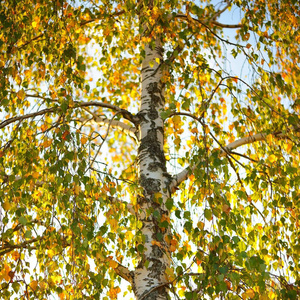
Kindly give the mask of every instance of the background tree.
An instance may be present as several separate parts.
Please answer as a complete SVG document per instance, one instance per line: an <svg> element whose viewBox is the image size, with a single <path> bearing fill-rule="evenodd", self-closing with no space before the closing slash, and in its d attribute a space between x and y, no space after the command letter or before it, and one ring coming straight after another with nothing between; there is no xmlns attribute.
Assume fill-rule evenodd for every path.
<svg viewBox="0 0 300 300"><path fill-rule="evenodd" d="M80 1L12 0L0 2L0 70L1 128L0 161L1 198L0 295L1 299L49 299L55 295L61 299L114 299L127 293L120 289L124 279L137 299L295 299L299 296L300 252L299 223L300 196L299 149L299 81L300 6L297 0L170 1Z"/></svg>

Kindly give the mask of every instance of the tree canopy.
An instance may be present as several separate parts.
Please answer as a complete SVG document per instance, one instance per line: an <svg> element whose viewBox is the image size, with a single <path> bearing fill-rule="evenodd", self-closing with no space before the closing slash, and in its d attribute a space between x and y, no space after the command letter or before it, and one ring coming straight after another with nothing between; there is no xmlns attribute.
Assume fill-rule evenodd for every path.
<svg viewBox="0 0 300 300"><path fill-rule="evenodd" d="M300 142L300 58L300 5L298 0L226 0L222 1L148 0L105 1L93 0L0 0L0 226L0 299L115 299L134 295L138 300L165 299L296 299L300 296Z"/></svg>

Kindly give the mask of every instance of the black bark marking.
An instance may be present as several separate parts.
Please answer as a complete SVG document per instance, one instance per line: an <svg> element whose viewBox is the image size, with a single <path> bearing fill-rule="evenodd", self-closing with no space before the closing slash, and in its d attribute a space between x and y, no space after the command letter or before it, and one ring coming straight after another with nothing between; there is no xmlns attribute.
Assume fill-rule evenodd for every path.
<svg viewBox="0 0 300 300"><path fill-rule="evenodd" d="M163 98L161 92L161 88L157 82L151 82L146 88L146 89L150 96L151 100L150 109L155 109L156 112L157 110L157 104L163 105Z"/></svg>
<svg viewBox="0 0 300 300"><path fill-rule="evenodd" d="M143 174L141 174L140 181L141 186L145 189L148 194L151 194L159 192L160 190L161 181L158 179L148 178Z"/></svg>
<svg viewBox="0 0 300 300"><path fill-rule="evenodd" d="M157 169L160 168L165 172L166 172L166 161L163 150L160 148L160 144L158 142L157 134L156 132L158 128L157 129L153 128L153 129L148 130L148 134L143 138L142 138L138 152L139 152L140 160L143 155L148 155L149 155L152 160L151 166L153 167L153 163L157 164ZM142 154L142 150L146 150L144 154ZM151 168L147 170L151 171Z"/></svg>

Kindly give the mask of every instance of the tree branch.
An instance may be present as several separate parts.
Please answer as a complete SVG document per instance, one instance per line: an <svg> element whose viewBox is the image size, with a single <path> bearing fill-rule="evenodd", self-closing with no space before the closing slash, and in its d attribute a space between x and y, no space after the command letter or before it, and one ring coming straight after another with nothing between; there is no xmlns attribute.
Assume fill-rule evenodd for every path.
<svg viewBox="0 0 300 300"><path fill-rule="evenodd" d="M240 162L234 158L231 154L231 150L235 149L243 145L249 144L257 141L261 141L266 139L267 133L260 133L250 136L242 138L223 147L220 142L209 132L210 136L217 142L221 149L221 156L230 155L236 162L240 164ZM172 193L176 191L179 184L184 181L188 178L190 172L194 170L199 166L197 164L193 166L189 166L179 173L173 176L169 188ZM189 113L181 112L174 112L168 116L179 115L190 117L199 122L203 127L204 125L203 121L199 118ZM271 133L274 137L279 138L283 138L288 136L287 133L284 133L281 131ZM293 129L294 131L299 132L300 130L300 126L295 126Z"/></svg>
<svg viewBox="0 0 300 300"><path fill-rule="evenodd" d="M118 266L114 267L113 268L117 275L118 275L122 278L127 281L131 284L133 283L133 276L132 272L129 271L129 269L118 262L110 258L107 258L108 261L111 261Z"/></svg>
<svg viewBox="0 0 300 300"><path fill-rule="evenodd" d="M139 118L131 113L124 109L119 108L119 107L112 104L94 101L86 102L81 102L75 101L73 107L69 107L66 109L70 109L84 107L88 107L93 106L107 108L111 109L121 114L124 118L133 123L136 125L139 121ZM37 112L31 113L25 115L13 117L6 120L0 123L0 129L5 127L8 125L17 121L20 121L49 113L58 112L58 111L62 111L62 107L55 107L51 108L47 108ZM27 95L30 97L35 97L37 96L31 95Z"/></svg>
<svg viewBox="0 0 300 300"><path fill-rule="evenodd" d="M85 20L80 23L80 26L84 26L84 25L97 21L102 20L102 18L94 18L96 19ZM121 11L116 12L108 15L109 18L113 18L114 17L119 16L125 13L125 10L121 10Z"/></svg>
<svg viewBox="0 0 300 300"><path fill-rule="evenodd" d="M7 242L4 242L4 244L0 249L0 257L7 253L8 253L14 250L15 249L25 248L29 248L28 246L31 244L41 240L45 238L42 237L37 237L39 238L34 238L30 240L24 242L20 244L11 244ZM33 246L34 247L29 247L32 249L36 248Z"/></svg>
<svg viewBox="0 0 300 300"><path fill-rule="evenodd" d="M259 133L254 135L242 138L231 143L226 146L222 147L221 145L221 156L225 156L229 154L230 155L232 150L233 150L241 146L253 143L258 141L262 141L265 140L268 134L264 133ZM197 164L193 166L189 166L182 171L177 174L173 176L173 179L170 185L170 189L172 193L176 191L177 187L181 182L185 181L188 177L190 172L194 171L198 166ZM271 133L274 137L279 138L289 137L288 136L288 134L281 131ZM298 132L300 131L300 127L296 127L295 126L294 131ZM177 113L179 114L183 114L192 117L192 115L187 114L183 113ZM193 118L197 120L199 119L193 116Z"/></svg>
<svg viewBox="0 0 300 300"><path fill-rule="evenodd" d="M107 196L109 200L110 200L112 204L118 204L125 205L128 210L131 214L135 214L135 211L132 204L129 203L121 200L115 197L109 196Z"/></svg>
<svg viewBox="0 0 300 300"><path fill-rule="evenodd" d="M227 4L224 8L217 11L210 19L211 20L215 20L224 12L231 6L231 4L228 0L227 2L226 0Z"/></svg>
<svg viewBox="0 0 300 300"><path fill-rule="evenodd" d="M242 48L243 48L247 47L236 43L231 42L228 40L224 39L217 34L212 30L211 29L209 25L215 21L206 20L202 21L198 20L200 19L193 18L191 17L192 20L198 23L203 26L213 35L221 41L230 45ZM188 22L189 20L189 19L187 15L181 14L179 14L174 17L178 18L182 18L187 20Z"/></svg>
<svg viewBox="0 0 300 300"><path fill-rule="evenodd" d="M231 29L241 28L242 26L242 24L224 24L216 21L212 21L211 23L216 26L218 27L225 28L233 28Z"/></svg>
<svg viewBox="0 0 300 300"><path fill-rule="evenodd" d="M253 143L258 141L262 141L265 140L268 134L264 133L260 133L250 136L244 137L229 144L222 149L221 155L224 156L226 155L226 150L228 154L229 153L233 150L241 146ZM271 133L274 137L279 138L281 138L288 137L287 133L284 133L280 131L272 133ZM300 127L295 127L294 130L295 131L297 132L300 131Z"/></svg>
<svg viewBox="0 0 300 300"><path fill-rule="evenodd" d="M112 121L105 117L98 116L93 112L86 108L85 109L86 111L93 116L93 121L98 124L107 126L110 124L111 127L117 128L123 132L131 136L136 142L137 140L137 130L136 128L124 123L119 121L113 120ZM80 121L82 122L87 121L83 118L81 118ZM92 121L88 121L87 123L91 122Z"/></svg>

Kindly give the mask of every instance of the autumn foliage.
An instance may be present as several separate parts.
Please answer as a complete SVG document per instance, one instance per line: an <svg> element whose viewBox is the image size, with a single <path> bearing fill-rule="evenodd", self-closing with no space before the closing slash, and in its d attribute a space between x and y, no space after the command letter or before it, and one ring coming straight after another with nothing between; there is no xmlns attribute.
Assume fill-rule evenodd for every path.
<svg viewBox="0 0 300 300"><path fill-rule="evenodd" d="M110 1L34 0L0 1L0 299L117 299L135 297L139 300L170 299L298 299L300 295L300 117L300 6L297 0L169 1L142 0Z"/></svg>

